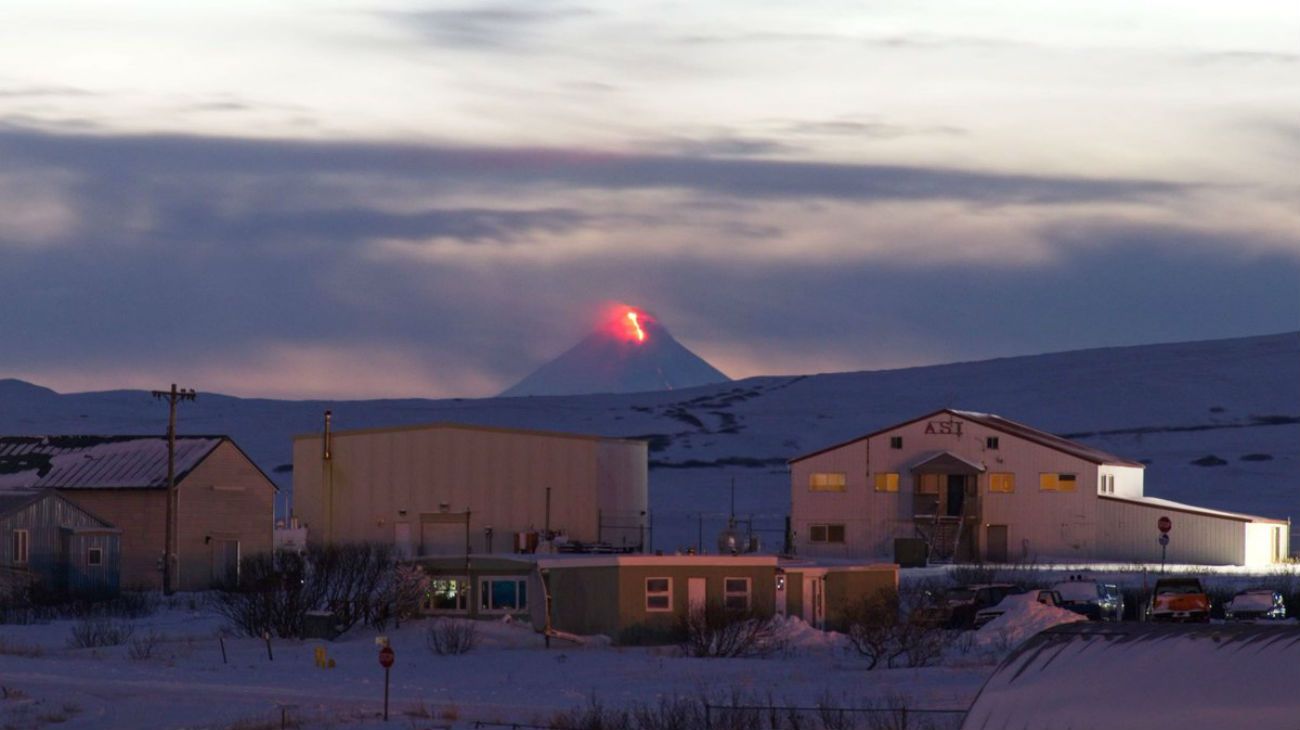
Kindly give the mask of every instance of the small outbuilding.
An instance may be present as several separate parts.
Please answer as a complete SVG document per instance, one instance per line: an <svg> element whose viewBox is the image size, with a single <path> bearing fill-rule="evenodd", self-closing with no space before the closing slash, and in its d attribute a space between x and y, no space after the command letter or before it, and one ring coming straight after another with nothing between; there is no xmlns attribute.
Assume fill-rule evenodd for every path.
<svg viewBox="0 0 1300 730"><path fill-rule="evenodd" d="M29 588L43 596L101 597L115 594L119 590L120 530L52 491L0 494L0 563L4 566L3 581L7 590Z"/></svg>
<svg viewBox="0 0 1300 730"><path fill-rule="evenodd" d="M837 625L845 609L857 601L897 587L898 565L888 564L854 564L820 565L804 561L786 561L772 555L604 555L558 554L550 555L486 555L417 559L431 577L424 612L482 618L506 615L525 617L540 631L547 629L578 635L606 635L621 643L659 643L672 640L690 613L710 606L760 616L795 616L817 627Z"/></svg>
<svg viewBox="0 0 1300 730"><path fill-rule="evenodd" d="M162 436L114 436L74 435L0 437L0 488L9 492L51 490L120 529L120 578L123 589L161 588L167 513L167 439ZM175 459L177 554L177 587L181 590L202 590L237 579L241 556L271 551L276 486L228 436L176 436Z"/></svg>

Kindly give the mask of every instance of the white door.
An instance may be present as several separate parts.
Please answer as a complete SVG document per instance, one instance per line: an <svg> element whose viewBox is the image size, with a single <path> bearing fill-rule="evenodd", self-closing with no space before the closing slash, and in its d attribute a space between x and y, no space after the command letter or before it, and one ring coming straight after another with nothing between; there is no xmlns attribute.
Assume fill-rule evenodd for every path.
<svg viewBox="0 0 1300 730"><path fill-rule="evenodd" d="M822 629L825 619L824 592L824 578L820 576L805 576L803 582L803 619L811 626Z"/></svg>
<svg viewBox="0 0 1300 730"><path fill-rule="evenodd" d="M409 522L396 522L394 525L394 538L395 548L400 558L406 559L412 557L412 541L411 526Z"/></svg>
<svg viewBox="0 0 1300 730"><path fill-rule="evenodd" d="M688 578L688 610L690 614L702 613L706 605L706 578Z"/></svg>

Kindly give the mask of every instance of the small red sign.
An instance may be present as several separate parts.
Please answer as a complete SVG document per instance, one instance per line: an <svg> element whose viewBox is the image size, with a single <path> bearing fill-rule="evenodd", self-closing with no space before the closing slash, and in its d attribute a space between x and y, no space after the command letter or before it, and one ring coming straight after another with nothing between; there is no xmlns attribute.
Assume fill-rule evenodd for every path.
<svg viewBox="0 0 1300 730"><path fill-rule="evenodd" d="M395 657L393 649L388 646L384 646L379 652L378 656L380 665L385 669L389 668L393 665Z"/></svg>
<svg viewBox="0 0 1300 730"><path fill-rule="evenodd" d="M1169 533L1172 527L1172 522L1170 518L1166 516L1161 516L1158 520L1157 526L1161 533Z"/></svg>

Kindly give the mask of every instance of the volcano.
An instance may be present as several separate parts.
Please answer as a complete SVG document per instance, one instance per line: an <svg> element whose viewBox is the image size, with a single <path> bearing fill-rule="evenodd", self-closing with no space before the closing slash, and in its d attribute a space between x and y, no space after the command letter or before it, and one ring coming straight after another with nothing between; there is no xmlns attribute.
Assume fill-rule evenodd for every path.
<svg viewBox="0 0 1300 730"><path fill-rule="evenodd" d="M730 381L728 377L674 339L656 319L638 308L623 307L616 310L594 331L566 352L540 367L515 385L500 394L504 397L539 395L572 395L596 393L622 393L670 390Z"/></svg>

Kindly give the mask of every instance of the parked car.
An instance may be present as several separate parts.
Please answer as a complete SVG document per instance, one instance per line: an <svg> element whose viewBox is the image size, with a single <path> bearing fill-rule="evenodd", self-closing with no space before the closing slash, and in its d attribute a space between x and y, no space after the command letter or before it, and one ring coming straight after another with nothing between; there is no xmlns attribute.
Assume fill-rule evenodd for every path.
<svg viewBox="0 0 1300 730"><path fill-rule="evenodd" d="M1147 618L1152 621L1193 621L1208 622L1210 618L1210 601L1199 580L1195 578L1163 578L1156 581L1151 599L1147 607Z"/></svg>
<svg viewBox="0 0 1300 730"><path fill-rule="evenodd" d="M947 616L944 624L949 628L964 629L973 627L976 616L979 610L997 605L1008 595L1024 593L1024 589L1011 584L977 584L958 587L946 593L946 609Z"/></svg>
<svg viewBox="0 0 1300 730"><path fill-rule="evenodd" d="M1277 591L1269 589L1252 589L1240 591L1223 605L1225 618L1229 620L1273 620L1286 618L1287 612L1284 600L1281 594Z"/></svg>
<svg viewBox="0 0 1300 730"><path fill-rule="evenodd" d="M1011 600L1028 600L1021 594L1017 593L1006 596L995 606L983 608L977 611L973 623L974 628L979 628L1003 615L1010 608ZM1056 589L1042 589L1035 591L1028 591L1035 595L1035 600L1041 604L1057 607L1061 606L1063 600L1061 595Z"/></svg>
<svg viewBox="0 0 1300 730"><path fill-rule="evenodd" d="M1122 595L1117 586L1112 584L1102 584L1092 580L1073 579L1055 584L1053 588L1059 592L1063 599L1061 607L1084 616L1093 621L1122 621L1124 607Z"/></svg>

